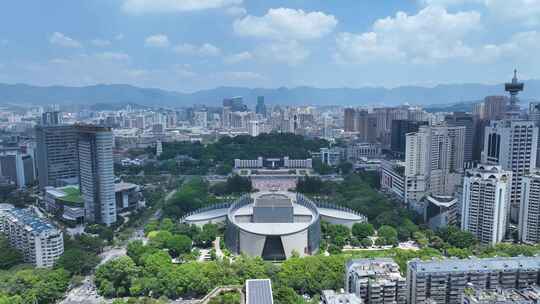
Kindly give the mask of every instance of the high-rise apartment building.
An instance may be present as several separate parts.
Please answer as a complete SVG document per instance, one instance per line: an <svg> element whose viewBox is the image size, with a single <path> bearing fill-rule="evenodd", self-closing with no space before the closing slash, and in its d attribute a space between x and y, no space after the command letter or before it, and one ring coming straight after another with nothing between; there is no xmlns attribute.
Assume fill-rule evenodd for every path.
<svg viewBox="0 0 540 304"><path fill-rule="evenodd" d="M373 113L369 113L367 109L361 109L347 108L345 110L344 123L346 132L356 132L359 140L365 142L375 142L377 138L377 117Z"/></svg>
<svg viewBox="0 0 540 304"><path fill-rule="evenodd" d="M377 108L373 109L373 115L376 120L376 136L383 146L387 147L390 145L391 141L392 121L397 120L406 120L408 117L408 111L407 107L385 107L381 108Z"/></svg>
<svg viewBox="0 0 540 304"><path fill-rule="evenodd" d="M528 120L533 121L535 125L536 126L540 128L540 102L531 102L529 105ZM540 139L538 142L537 150L536 167L540 169ZM540 137L540 132L539 135Z"/></svg>
<svg viewBox="0 0 540 304"><path fill-rule="evenodd" d="M63 121L62 112L57 111L54 111L50 112L44 112L42 115L41 121L41 125L49 126L54 125L59 125L63 123Z"/></svg>
<svg viewBox="0 0 540 304"><path fill-rule="evenodd" d="M19 189L25 187L34 183L35 179L34 157L32 155L24 153L19 149L4 151L0 152L0 168L1 176L5 178L10 182L13 182Z"/></svg>
<svg viewBox="0 0 540 304"><path fill-rule="evenodd" d="M114 183L113 162L113 135L111 129L108 128L86 125L77 126L78 136L78 148L80 189L83 197L87 222L110 225L116 222L116 212Z"/></svg>
<svg viewBox="0 0 540 304"><path fill-rule="evenodd" d="M445 116L445 121L448 126L453 127L461 126L465 127L465 133L464 156L464 162L467 163L472 161L473 148L474 136L475 132L474 131L474 122L473 115L463 112L454 112L453 114Z"/></svg>
<svg viewBox="0 0 540 304"><path fill-rule="evenodd" d="M228 98L223 99L223 107L230 107L233 112L236 111L241 111L239 112L247 111L247 107L244 103L243 101L243 97L239 96L236 97Z"/></svg>
<svg viewBox="0 0 540 304"><path fill-rule="evenodd" d="M406 280L401 276L398 264L391 259L387 258L379 259L359 259L349 261L346 265L345 288L346 292L354 294L360 298L367 304L405 304L407 291L406 288Z"/></svg>
<svg viewBox="0 0 540 304"><path fill-rule="evenodd" d="M404 158L405 154L406 138L407 133L417 132L420 126L424 125L428 125L427 121L398 120L397 120L393 120L391 123L390 148L395 157L400 158Z"/></svg>
<svg viewBox="0 0 540 304"><path fill-rule="evenodd" d="M510 120L504 120L502 121L494 121L485 129L484 148L482 159L482 163L487 164L498 164L505 170L512 171L512 184L510 196L510 212L512 221L518 222L519 207L521 200L521 194L522 176L529 174L536 164L537 149L538 143L538 129L532 121Z"/></svg>
<svg viewBox="0 0 540 304"><path fill-rule="evenodd" d="M465 138L465 127L431 126L421 126L417 132L406 134L405 170L406 186L406 201L418 201L427 194L444 195L448 195L452 194L461 181L461 176L463 171L463 167Z"/></svg>
<svg viewBox="0 0 540 304"><path fill-rule="evenodd" d="M206 111L195 111L194 114L193 121L195 126L203 128L207 128L208 126L208 112Z"/></svg>
<svg viewBox="0 0 540 304"><path fill-rule="evenodd" d="M522 177L522 193L519 217L519 238L522 242L533 243L535 244L540 242L540 171L536 170Z"/></svg>
<svg viewBox="0 0 540 304"><path fill-rule="evenodd" d="M267 109L265 104L265 100L264 96L258 96L257 99L256 109L255 110L256 114L259 114L266 118L267 115Z"/></svg>
<svg viewBox="0 0 540 304"><path fill-rule="evenodd" d="M356 118L356 110L353 108L346 108L344 111L344 128L345 132L355 132L356 130L355 122Z"/></svg>
<svg viewBox="0 0 540 304"><path fill-rule="evenodd" d="M256 121L256 120L254 121L249 121L248 126L248 133L249 135L254 137L258 136L261 132L261 125L260 121Z"/></svg>
<svg viewBox="0 0 540 304"><path fill-rule="evenodd" d="M505 96L489 96L484 99L483 105L484 103L484 115L481 119L494 120L500 120L505 117L505 113L507 109L509 101L509 98Z"/></svg>
<svg viewBox="0 0 540 304"><path fill-rule="evenodd" d="M459 304L465 289L472 286L476 288L490 290L517 288L524 288L540 282L540 257L515 257L511 258L501 257L478 259L454 259L423 261L418 259L410 261L407 268L407 288L408 292L407 303L424 304L430 303L445 304Z"/></svg>
<svg viewBox="0 0 540 304"><path fill-rule="evenodd" d="M36 153L37 168L40 188L43 189L47 186L57 187L62 186L62 180L71 179L76 179L78 175L77 135L77 132L74 126L66 125L58 125L56 126L37 126L35 130L36 134L36 144L37 148Z"/></svg>
<svg viewBox="0 0 540 304"><path fill-rule="evenodd" d="M512 172L503 170L501 166L487 165L479 165L477 168L468 170L465 175L463 186L462 213L461 228L472 233L482 244L493 245L502 241L506 233L509 203L508 199L511 186Z"/></svg>
<svg viewBox="0 0 540 304"><path fill-rule="evenodd" d="M230 128L231 124L231 114L232 116L231 108L229 107L223 107L221 120L221 124L222 128Z"/></svg>
<svg viewBox="0 0 540 304"><path fill-rule="evenodd" d="M64 252L63 233L47 221L38 217L28 209L12 209L10 210L0 210L0 233L4 235L9 241L10 245L22 253L25 262L29 263L37 267L52 267Z"/></svg>

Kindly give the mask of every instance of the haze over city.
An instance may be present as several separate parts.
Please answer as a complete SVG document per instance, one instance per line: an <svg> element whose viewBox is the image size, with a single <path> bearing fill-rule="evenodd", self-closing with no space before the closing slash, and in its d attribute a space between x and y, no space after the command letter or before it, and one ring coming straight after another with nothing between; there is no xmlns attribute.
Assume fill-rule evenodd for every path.
<svg viewBox="0 0 540 304"><path fill-rule="evenodd" d="M40 85L58 85L79 86L106 83L128 84L187 92L224 86L261 87L267 88L309 86L322 88L375 86L394 87L408 85L434 86L438 84L461 83L497 84L511 76L514 67L518 67L523 80L538 78L539 58L530 55L539 51L540 6L536 0L469 0L457 1L437 0L345 1L300 0L276 1L208 0L186 1L168 0L60 1L53 3L23 0L6 2L0 13L0 82Z"/></svg>

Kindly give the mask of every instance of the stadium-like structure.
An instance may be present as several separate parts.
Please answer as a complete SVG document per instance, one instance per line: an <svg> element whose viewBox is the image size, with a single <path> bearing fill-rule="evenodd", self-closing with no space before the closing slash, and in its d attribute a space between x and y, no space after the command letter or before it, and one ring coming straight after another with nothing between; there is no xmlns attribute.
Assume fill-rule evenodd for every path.
<svg viewBox="0 0 540 304"><path fill-rule="evenodd" d="M194 212L181 219L185 223L201 226L208 223L224 223L226 227L225 242L228 249L235 254L243 253L252 256L259 256L266 260L283 260L290 257L295 252L301 256L310 255L318 251L321 238L321 220L334 224L342 224L350 227L355 223L366 222L366 217L349 209L329 204L318 204L301 194L284 191L268 191L248 194L231 203L215 205Z"/></svg>

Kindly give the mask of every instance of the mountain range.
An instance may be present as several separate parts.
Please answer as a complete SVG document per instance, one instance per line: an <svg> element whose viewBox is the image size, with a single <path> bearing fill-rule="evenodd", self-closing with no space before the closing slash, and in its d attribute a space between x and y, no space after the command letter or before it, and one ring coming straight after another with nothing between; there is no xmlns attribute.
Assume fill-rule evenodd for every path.
<svg viewBox="0 0 540 304"><path fill-rule="evenodd" d="M504 95L504 84L493 85L479 84L458 84L438 85L433 87L407 86L393 88L373 87L351 88L325 88L303 87L267 89L261 88L227 87L221 87L189 93L184 93L159 89L134 87L130 85L114 84L107 84L79 87L57 86L35 86L23 84L0 84L0 104L23 105L41 105L56 104L65 105L124 104L128 103L149 106L182 107L197 104L203 104L209 106L220 106L224 97L243 96L247 104L254 105L257 96L264 96L267 104L313 105L348 105L352 106L369 105L397 105L407 103L414 105L445 105L468 101L478 101L489 95ZM520 96L524 99L540 99L540 80L525 81L525 90Z"/></svg>

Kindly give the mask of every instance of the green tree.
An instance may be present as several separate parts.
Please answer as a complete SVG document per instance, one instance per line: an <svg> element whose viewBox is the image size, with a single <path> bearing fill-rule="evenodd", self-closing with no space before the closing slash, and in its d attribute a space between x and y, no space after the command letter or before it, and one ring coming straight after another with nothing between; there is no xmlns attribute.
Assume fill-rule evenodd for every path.
<svg viewBox="0 0 540 304"><path fill-rule="evenodd" d="M341 174L346 175L350 174L352 172L353 168L353 164L349 162L343 162L339 164L338 168L341 173Z"/></svg>
<svg viewBox="0 0 540 304"><path fill-rule="evenodd" d="M216 174L221 175L227 175L231 173L232 171L232 166L229 164L221 164L216 167Z"/></svg>
<svg viewBox="0 0 540 304"><path fill-rule="evenodd" d="M324 175L335 173L335 169L332 167L324 163L319 159L314 159L313 162L313 168L315 172L319 174Z"/></svg>
<svg viewBox="0 0 540 304"><path fill-rule="evenodd" d="M205 224L203 227L202 231L197 235L194 238L196 245L199 247L207 248L211 246L213 241L214 241L219 234L219 230L217 225L213 224Z"/></svg>
<svg viewBox="0 0 540 304"><path fill-rule="evenodd" d="M437 230L437 235L447 242L452 246L459 248L469 248L475 245L477 241L474 236L469 232L460 230L460 229L454 226L451 226Z"/></svg>
<svg viewBox="0 0 540 304"><path fill-rule="evenodd" d="M63 296L69 284L70 275L65 269L24 269L16 271L0 274L0 293L4 292L8 292L8 296L15 300L19 299L18 296L23 299L23 303L54 303Z"/></svg>
<svg viewBox="0 0 540 304"><path fill-rule="evenodd" d="M192 246L192 241L188 236L182 235L174 235L166 241L166 246L169 250L169 255L170 253L171 257L175 258L181 255L181 254L185 254L191 252Z"/></svg>
<svg viewBox="0 0 540 304"><path fill-rule="evenodd" d="M99 257L93 252L84 251L78 248L75 248L66 250L56 263L56 267L64 269L75 275L82 275L90 273L99 263Z"/></svg>
<svg viewBox="0 0 540 304"><path fill-rule="evenodd" d="M364 238L360 240L360 242L362 246L362 247L367 248L372 246L373 245L373 241L369 238Z"/></svg>
<svg viewBox="0 0 540 304"><path fill-rule="evenodd" d="M250 179L236 174L227 179L226 185L227 185L226 189L228 194L235 194L248 193L252 191L252 183Z"/></svg>
<svg viewBox="0 0 540 304"><path fill-rule="evenodd" d="M128 296L132 281L138 276L140 269L138 268L130 257L121 257L110 261L98 267L95 276L95 282L100 294L109 297L115 296L118 297Z"/></svg>
<svg viewBox="0 0 540 304"><path fill-rule="evenodd" d="M23 257L21 253L15 249L9 246L9 243L5 237L0 237L0 269L8 269L18 264L23 262Z"/></svg>
<svg viewBox="0 0 540 304"><path fill-rule="evenodd" d="M318 177L314 177L306 176L304 177L303 177L298 180L296 190L301 193L312 194L320 194L323 189L323 181Z"/></svg>
<svg viewBox="0 0 540 304"><path fill-rule="evenodd" d="M386 242L383 242L387 245L396 245L398 242L398 234L395 228L388 226L384 225L386 226L381 226L378 230L378 236Z"/></svg>
<svg viewBox="0 0 540 304"><path fill-rule="evenodd" d="M164 218L161 222L160 226L160 230L164 230L169 232L174 233L175 227L176 227L175 224L172 219L168 218Z"/></svg>
<svg viewBox="0 0 540 304"><path fill-rule="evenodd" d="M301 296L298 295L295 291L295 290L289 287L285 286L281 286L277 287L273 287L273 294L275 298L275 304L303 304L305 303Z"/></svg>
<svg viewBox="0 0 540 304"><path fill-rule="evenodd" d="M147 255L149 255L156 252L158 249L152 246L145 246L141 240L137 240L129 243L127 247L127 255L134 261L136 265L141 265L142 263L142 259Z"/></svg>
<svg viewBox="0 0 540 304"><path fill-rule="evenodd" d="M172 237L173 236L171 232L167 231L163 231L159 230L161 231L157 231L154 233L149 234L149 240L151 245L156 247L159 248L166 248L166 244Z"/></svg>
<svg viewBox="0 0 540 304"><path fill-rule="evenodd" d="M419 231L413 233L413 238L417 244L421 247L425 247L429 244L429 240L428 240L426 235L423 233Z"/></svg>
<svg viewBox="0 0 540 304"><path fill-rule="evenodd" d="M22 298L19 296L11 296L4 294L3 295L0 291L0 304L22 304L24 303Z"/></svg>
<svg viewBox="0 0 540 304"><path fill-rule="evenodd" d="M352 228L352 234L358 238L359 239L363 239L374 235L375 231L375 230L372 224L368 223L355 223Z"/></svg>

